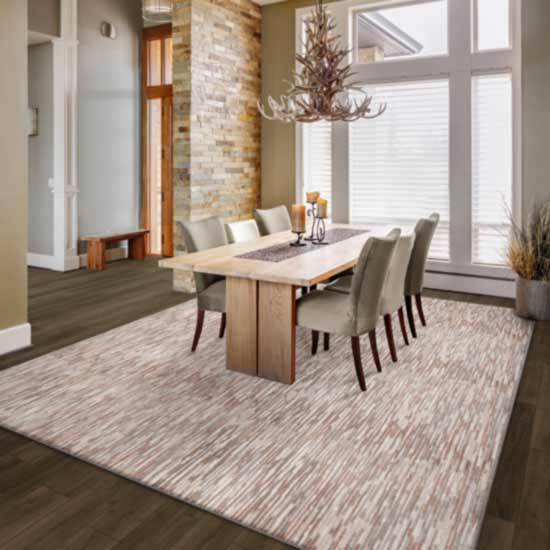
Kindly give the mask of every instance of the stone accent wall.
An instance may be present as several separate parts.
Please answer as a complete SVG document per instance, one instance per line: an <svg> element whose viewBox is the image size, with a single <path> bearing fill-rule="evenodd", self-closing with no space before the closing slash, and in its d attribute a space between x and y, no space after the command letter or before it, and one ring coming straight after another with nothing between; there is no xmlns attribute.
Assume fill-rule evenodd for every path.
<svg viewBox="0 0 550 550"><path fill-rule="evenodd" d="M175 254L182 253L185 249L178 222L218 215L229 221L250 218L260 199L261 122L257 107L261 92L261 9L250 0L175 0L173 23L174 61L174 208ZM192 277L180 275L175 278L175 288L189 291Z"/></svg>

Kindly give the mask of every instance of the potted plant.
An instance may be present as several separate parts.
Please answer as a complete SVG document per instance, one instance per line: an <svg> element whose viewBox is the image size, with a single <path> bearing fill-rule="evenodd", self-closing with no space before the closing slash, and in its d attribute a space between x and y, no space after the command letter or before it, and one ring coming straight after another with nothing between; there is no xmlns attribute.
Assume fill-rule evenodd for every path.
<svg viewBox="0 0 550 550"><path fill-rule="evenodd" d="M516 311L519 316L539 320L550 320L550 202L541 206L535 207L528 223L520 226L512 220L512 231L508 253L508 260L511 268L517 274Z"/></svg>

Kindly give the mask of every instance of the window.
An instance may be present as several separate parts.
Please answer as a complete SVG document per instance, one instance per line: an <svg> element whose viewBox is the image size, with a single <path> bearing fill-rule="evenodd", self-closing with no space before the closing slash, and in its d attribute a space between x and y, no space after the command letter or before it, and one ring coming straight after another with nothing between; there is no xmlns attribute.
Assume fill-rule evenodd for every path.
<svg viewBox="0 0 550 550"><path fill-rule="evenodd" d="M474 51L480 51L504 49L510 47L510 0L474 0L475 10L474 39Z"/></svg>
<svg viewBox="0 0 550 550"><path fill-rule="evenodd" d="M374 85L367 88L368 93L387 102L388 108L383 116L375 120L365 120L352 123L350 129L350 218L352 223L368 223L372 225L414 225L420 217L427 217L433 212L440 212L441 222L431 252L432 258L449 259L449 85L447 80L405 83Z"/></svg>
<svg viewBox="0 0 550 550"><path fill-rule="evenodd" d="M433 0L426 2L396 7L366 10L356 13L356 47L357 63L371 63L390 59L426 57L448 54L447 9L447 0Z"/></svg>
<svg viewBox="0 0 550 550"><path fill-rule="evenodd" d="M323 121L311 124L303 124L302 129L303 149L304 153L303 160L303 195L302 200L305 200L305 192L317 191L320 192L322 197L326 198L329 202L329 218L332 204L331 198L332 196L331 188L332 182L332 157L331 153L332 143L332 138L331 123Z"/></svg>
<svg viewBox="0 0 550 550"><path fill-rule="evenodd" d="M472 241L472 258L474 263L501 264L505 261L506 245L510 228L508 214L512 207L513 152L512 103L512 80L510 74L473 77L472 86L472 215L473 230Z"/></svg>

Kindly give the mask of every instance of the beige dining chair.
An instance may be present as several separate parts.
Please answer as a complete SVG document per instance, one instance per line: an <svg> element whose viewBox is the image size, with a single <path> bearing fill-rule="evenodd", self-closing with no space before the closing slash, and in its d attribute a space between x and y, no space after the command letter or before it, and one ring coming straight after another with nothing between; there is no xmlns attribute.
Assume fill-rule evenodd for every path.
<svg viewBox="0 0 550 550"><path fill-rule="evenodd" d="M381 296L387 272L400 232L398 228L384 238L370 237L362 249L352 281L350 293L332 292L325 290L317 290L301 298L297 304L297 325L312 330L312 354L316 354L320 332L350 337L356 373L361 390L366 392L366 386L360 350L360 336L368 333L375 366L380 373L381 368L376 339L376 328L379 317Z"/></svg>
<svg viewBox="0 0 550 550"><path fill-rule="evenodd" d="M282 205L277 207L269 209L257 209L254 214L261 235L263 236L284 231L287 231L291 229L291 220L286 206Z"/></svg>
<svg viewBox="0 0 550 550"><path fill-rule="evenodd" d="M240 221L226 224L227 237L230 243L235 243L251 241L260 237L259 229L257 223L253 218L248 220Z"/></svg>
<svg viewBox="0 0 550 550"><path fill-rule="evenodd" d="M415 229L415 240L409 264L405 282L405 301L408 319L412 335L416 339L417 333L414 318L412 302L412 297L414 296L419 317L422 325L426 327L426 320L423 309L422 297L426 264L431 244L440 219L439 213L433 213L428 219L420 219L417 223Z"/></svg>
<svg viewBox="0 0 550 550"><path fill-rule="evenodd" d="M194 272L197 294L197 316L196 327L192 345L192 352L196 351L202 331L205 313L207 310L222 313L219 333L219 337L223 338L225 331L226 321L225 278L220 276ZM217 217L211 217L200 221L192 222L184 222L180 223L187 252L191 253L228 244L226 233L222 220Z"/></svg>
<svg viewBox="0 0 550 550"><path fill-rule="evenodd" d="M397 351L394 336L392 316L397 311L402 335L406 345L410 345L406 329L403 306L404 288L406 276L415 238L414 234L409 235L401 235L398 240L388 270L382 293L380 305L380 314L383 318L391 357L393 362L397 362ZM349 293L351 289L352 276L344 276L327 287L329 291L345 293Z"/></svg>

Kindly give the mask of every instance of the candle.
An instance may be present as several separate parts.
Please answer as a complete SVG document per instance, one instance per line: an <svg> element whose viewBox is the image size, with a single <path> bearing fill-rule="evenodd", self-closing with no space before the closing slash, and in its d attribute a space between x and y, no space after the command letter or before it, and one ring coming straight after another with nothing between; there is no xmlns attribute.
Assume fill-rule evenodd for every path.
<svg viewBox="0 0 550 550"><path fill-rule="evenodd" d="M307 192L306 194L306 198L308 203L316 203L318 200L320 196L320 193L318 192Z"/></svg>
<svg viewBox="0 0 550 550"><path fill-rule="evenodd" d="M306 230L306 209L305 205L292 205L291 209L291 213L292 231L296 233L304 233Z"/></svg>
<svg viewBox="0 0 550 550"><path fill-rule="evenodd" d="M317 217L320 218L327 218L328 205L328 201L326 199L320 198L317 203Z"/></svg>

